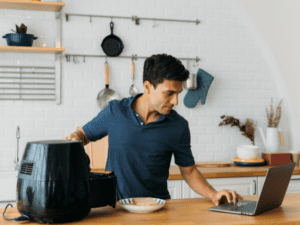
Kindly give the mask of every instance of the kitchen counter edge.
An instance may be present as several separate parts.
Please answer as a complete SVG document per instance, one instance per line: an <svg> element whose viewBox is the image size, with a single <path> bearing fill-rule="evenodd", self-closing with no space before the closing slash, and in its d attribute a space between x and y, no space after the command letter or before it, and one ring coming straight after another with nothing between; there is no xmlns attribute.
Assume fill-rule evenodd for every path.
<svg viewBox="0 0 300 225"><path fill-rule="evenodd" d="M197 167L198 170L202 173L205 178L212 178L243 177L249 177L266 176L267 172L269 168L274 167L272 166L237 166L233 164L231 166L223 167L214 167L210 168L202 167ZM180 173L180 171L179 166L175 165L171 165L169 171L169 176L168 180L181 180L183 179ZM298 165L297 164L293 172L293 175L297 175L300 174L300 166ZM104 169L94 169L90 170L93 172L97 172L101 173L104 172Z"/></svg>

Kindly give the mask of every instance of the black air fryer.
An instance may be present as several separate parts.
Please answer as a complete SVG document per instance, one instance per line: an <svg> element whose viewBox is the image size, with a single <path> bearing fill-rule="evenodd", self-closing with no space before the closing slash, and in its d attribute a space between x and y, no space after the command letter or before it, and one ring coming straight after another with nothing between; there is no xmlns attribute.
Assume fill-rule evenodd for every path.
<svg viewBox="0 0 300 225"><path fill-rule="evenodd" d="M58 140L50 140L48 141L39 141L27 143L22 159L17 182L17 207L22 216L14 219L7 219L16 221L29 220L41 223L63 223L81 220L90 212L91 208L100 207L109 205L115 208L117 191L116 186L116 177L113 173L109 174L99 173L90 173L89 158L85 151L81 141Z"/></svg>

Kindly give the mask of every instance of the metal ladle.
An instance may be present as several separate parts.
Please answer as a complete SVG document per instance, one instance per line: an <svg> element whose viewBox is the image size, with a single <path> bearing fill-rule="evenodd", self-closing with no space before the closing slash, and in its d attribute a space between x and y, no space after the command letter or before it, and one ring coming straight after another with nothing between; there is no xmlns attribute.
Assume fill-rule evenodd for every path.
<svg viewBox="0 0 300 225"><path fill-rule="evenodd" d="M138 93L138 89L135 87L133 81L134 83L134 64L133 60L131 64L132 78L132 84L129 90L130 95L133 96L137 95Z"/></svg>
<svg viewBox="0 0 300 225"><path fill-rule="evenodd" d="M106 107L111 100L120 100L120 96L113 90L109 88L109 67L107 61L105 63L105 88L99 92L98 96L97 97L97 103L100 108L103 109Z"/></svg>

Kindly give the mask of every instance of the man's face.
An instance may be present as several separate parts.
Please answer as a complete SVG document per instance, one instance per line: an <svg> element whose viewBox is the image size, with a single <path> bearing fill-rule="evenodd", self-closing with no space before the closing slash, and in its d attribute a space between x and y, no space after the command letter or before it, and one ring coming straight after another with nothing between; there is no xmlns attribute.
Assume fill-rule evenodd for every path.
<svg viewBox="0 0 300 225"><path fill-rule="evenodd" d="M178 94L183 91L182 90L182 83L184 82L171 80L164 79L164 83L158 84L156 89L155 90L152 84L150 84L150 91L149 95L151 107L155 110L161 114L169 114L174 105L178 105Z"/></svg>

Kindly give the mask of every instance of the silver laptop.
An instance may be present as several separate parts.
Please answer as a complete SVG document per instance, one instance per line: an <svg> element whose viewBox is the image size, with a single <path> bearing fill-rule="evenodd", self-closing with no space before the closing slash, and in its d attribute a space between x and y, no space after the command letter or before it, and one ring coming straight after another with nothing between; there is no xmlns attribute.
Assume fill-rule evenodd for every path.
<svg viewBox="0 0 300 225"><path fill-rule="evenodd" d="M268 170L262 191L258 201L253 201L245 200L243 202L239 200L235 206L233 203L226 203L216 206L209 208L209 210L223 212L241 214L254 216L266 211L279 207L282 203L288 186L296 163L290 163L270 168Z"/></svg>

